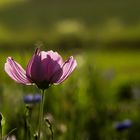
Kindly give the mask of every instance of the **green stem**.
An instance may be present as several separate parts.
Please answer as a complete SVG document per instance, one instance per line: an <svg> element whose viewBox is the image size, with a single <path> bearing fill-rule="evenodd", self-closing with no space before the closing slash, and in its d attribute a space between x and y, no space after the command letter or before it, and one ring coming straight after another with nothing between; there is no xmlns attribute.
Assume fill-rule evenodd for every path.
<svg viewBox="0 0 140 140"><path fill-rule="evenodd" d="M26 105L26 109L25 118L26 116L25 120L26 122L25 123L27 124L25 124L26 138L27 140L31 140L31 121L32 109L32 105Z"/></svg>
<svg viewBox="0 0 140 140"><path fill-rule="evenodd" d="M43 89L41 93L42 99L40 105L40 109L39 118L39 122L38 135L37 140L40 140L40 136L42 125L43 115L43 111L45 99L45 93Z"/></svg>
<svg viewBox="0 0 140 140"><path fill-rule="evenodd" d="M51 140L53 140L53 131L51 122L47 119L45 119L46 122L51 134Z"/></svg>

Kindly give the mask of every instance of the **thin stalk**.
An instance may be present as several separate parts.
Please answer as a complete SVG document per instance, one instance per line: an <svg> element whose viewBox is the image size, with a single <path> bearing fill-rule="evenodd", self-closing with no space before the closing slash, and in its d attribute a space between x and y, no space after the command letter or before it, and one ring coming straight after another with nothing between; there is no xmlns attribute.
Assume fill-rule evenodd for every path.
<svg viewBox="0 0 140 140"><path fill-rule="evenodd" d="M32 105L27 105L26 107L25 120L25 124L26 138L27 140L31 140L31 121L32 109Z"/></svg>
<svg viewBox="0 0 140 140"><path fill-rule="evenodd" d="M40 135L42 127L43 113L44 104L45 100L45 93L43 89L41 93L42 99L40 105L40 110L39 117L39 121L38 134L37 140L40 140Z"/></svg>
<svg viewBox="0 0 140 140"><path fill-rule="evenodd" d="M7 140L10 135L16 130L18 129L16 128L15 128L11 130L7 135L4 140Z"/></svg>
<svg viewBox="0 0 140 140"><path fill-rule="evenodd" d="M47 119L45 119L46 122L51 134L51 140L53 140L53 131L51 122Z"/></svg>

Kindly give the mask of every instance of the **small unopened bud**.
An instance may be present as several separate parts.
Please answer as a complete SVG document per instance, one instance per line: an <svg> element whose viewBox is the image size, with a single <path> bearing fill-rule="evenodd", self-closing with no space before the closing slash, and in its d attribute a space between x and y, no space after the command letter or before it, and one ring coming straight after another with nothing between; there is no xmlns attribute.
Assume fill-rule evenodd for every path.
<svg viewBox="0 0 140 140"><path fill-rule="evenodd" d="M49 121L51 123L55 122L54 121L53 115L49 113L47 113L44 118L45 121Z"/></svg>
<svg viewBox="0 0 140 140"><path fill-rule="evenodd" d="M37 131L33 136L34 136L35 140L37 140L38 136L38 135Z"/></svg>
<svg viewBox="0 0 140 140"><path fill-rule="evenodd" d="M16 138L13 134L12 136L10 136L6 139L9 140L16 140Z"/></svg>

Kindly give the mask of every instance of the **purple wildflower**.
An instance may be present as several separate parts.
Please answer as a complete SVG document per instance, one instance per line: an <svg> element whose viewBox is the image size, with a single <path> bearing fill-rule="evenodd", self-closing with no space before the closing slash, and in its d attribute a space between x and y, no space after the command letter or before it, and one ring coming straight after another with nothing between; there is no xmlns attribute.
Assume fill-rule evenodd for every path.
<svg viewBox="0 0 140 140"><path fill-rule="evenodd" d="M43 90L48 88L51 84L57 85L61 83L65 80L66 80L76 67L77 65L77 63L73 56L69 57L64 63L62 58L57 52L51 51L53 50L49 51L45 52L46 51L39 51L41 50L37 48L35 52L29 62L27 66L26 70L25 70L15 61L10 57L7 58L7 62L5 64L5 72L14 80L18 83L29 85L34 83L39 87L37 88L43 89Z"/></svg>

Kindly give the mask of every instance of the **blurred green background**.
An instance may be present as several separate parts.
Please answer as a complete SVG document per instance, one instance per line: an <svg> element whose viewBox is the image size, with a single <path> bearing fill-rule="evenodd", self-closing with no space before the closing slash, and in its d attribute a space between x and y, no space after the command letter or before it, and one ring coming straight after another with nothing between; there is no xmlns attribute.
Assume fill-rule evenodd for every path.
<svg viewBox="0 0 140 140"><path fill-rule="evenodd" d="M74 72L64 83L58 86L54 86L47 91L45 107L44 110L46 115L48 112L53 118L53 127L55 140L140 140L140 120L140 61L140 0L94 0L58 0L0 0L0 7L0 76L0 110L6 118L6 124L4 130L5 135L13 128L18 128L14 133L17 137L18 140L25 140L23 129L24 129L24 120L25 106L22 100L23 96L30 93L36 93L40 91L35 87L25 86L17 84L8 77L4 71L4 64L8 56L12 56L17 61L25 68L37 45L42 45L41 49L46 51L51 49L59 52L65 59L71 55L74 55L78 63L77 69ZM122 132L119 132L113 127L115 122L121 121L125 119L130 119L133 123L132 127ZM37 124L33 119L32 123L35 128ZM37 110L38 104L33 108ZM49 135L49 133L46 129L45 133Z"/></svg>

